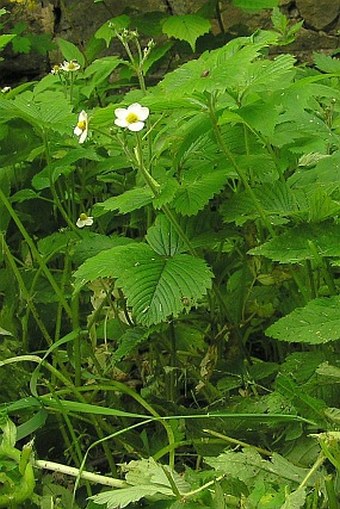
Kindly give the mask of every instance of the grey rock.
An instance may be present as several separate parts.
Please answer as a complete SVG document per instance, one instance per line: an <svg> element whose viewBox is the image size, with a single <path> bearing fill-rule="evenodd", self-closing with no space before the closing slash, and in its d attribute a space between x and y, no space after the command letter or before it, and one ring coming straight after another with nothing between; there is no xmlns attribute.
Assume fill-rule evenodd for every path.
<svg viewBox="0 0 340 509"><path fill-rule="evenodd" d="M322 30L329 26L336 21L340 14L340 4L339 0L296 0L296 4L301 16L305 21L307 25L317 30Z"/></svg>

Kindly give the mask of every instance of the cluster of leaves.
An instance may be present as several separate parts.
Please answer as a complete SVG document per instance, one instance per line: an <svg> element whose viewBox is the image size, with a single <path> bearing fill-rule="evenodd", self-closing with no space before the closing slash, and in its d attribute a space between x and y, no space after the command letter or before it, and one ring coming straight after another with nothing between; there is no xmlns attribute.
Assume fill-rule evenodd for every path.
<svg viewBox="0 0 340 509"><path fill-rule="evenodd" d="M295 34L278 10L273 13L274 30L238 38L170 71L156 85L148 84L148 73L172 46L142 46L128 16L111 20L95 33L95 40L121 41L129 59L97 55L93 40L83 52L62 38L57 42L65 60L78 62L81 70L53 72L36 83L26 83L0 96L0 224L2 248L0 255L0 335L7 339L1 348L1 381L18 376L17 394L10 383L1 394L1 412L18 420L17 439L36 435L37 455L77 466L78 484L88 461L89 469L118 474L122 462L126 477L116 489L94 494L86 480L87 502L80 491L76 503L62 485L59 490L49 476L27 507L83 507L132 508L141 501L151 509L215 508L240 507L266 509L337 508L339 483L339 379L339 273L340 63L330 56L316 55L314 68L300 67L289 53L271 58L270 50ZM137 133L114 126L114 109L138 102L151 112L143 130ZM81 145L73 132L80 111L88 113L90 135ZM78 229L75 224L81 213L91 214L93 226ZM8 478L6 453L0 457L1 472ZM187 40L193 47L201 32L200 27Z"/></svg>

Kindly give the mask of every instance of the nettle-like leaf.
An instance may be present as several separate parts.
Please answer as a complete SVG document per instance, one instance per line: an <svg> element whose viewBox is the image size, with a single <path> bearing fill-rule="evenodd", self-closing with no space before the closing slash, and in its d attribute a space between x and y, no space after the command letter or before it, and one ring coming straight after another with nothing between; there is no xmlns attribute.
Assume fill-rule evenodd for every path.
<svg viewBox="0 0 340 509"><path fill-rule="evenodd" d="M322 224L304 224L292 229L249 251L249 255L264 256L272 260L282 263L298 263L305 260L313 260L319 257L340 257L340 230L338 226L328 223Z"/></svg>
<svg viewBox="0 0 340 509"><path fill-rule="evenodd" d="M186 308L196 305L211 285L212 272L203 260L186 254L177 253L172 257L161 256L147 245L142 243L135 243L130 245L109 249L87 260L75 273L75 284L77 291L87 282L102 277L110 277L116 279L116 283L123 291L138 323L147 326L165 321L170 315L177 316Z"/></svg>
<svg viewBox="0 0 340 509"><path fill-rule="evenodd" d="M164 94L164 90L168 92L177 93L182 96L186 94L191 94L195 91L199 92L217 90L225 90L231 88L237 88L240 84L244 87L245 81L244 77L251 62L260 56L261 50L268 45L268 41L254 42L254 39L248 38L239 38L233 40L223 47L216 50L204 52L199 58L186 63L171 73L168 73L156 89L162 94Z"/></svg>
<svg viewBox="0 0 340 509"><path fill-rule="evenodd" d="M172 203L176 211L183 215L191 216L196 215L199 210L202 210L211 198L222 190L228 177L226 169L222 168L214 169L212 162L206 161L205 162L197 163L191 168L183 171L183 177L179 188Z"/></svg>
<svg viewBox="0 0 340 509"><path fill-rule="evenodd" d="M173 37L185 41L189 43L193 51L195 51L196 42L199 37L210 31L211 25L210 21L196 14L185 14L187 15L171 16L163 23L162 30L168 37Z"/></svg>
<svg viewBox="0 0 340 509"><path fill-rule="evenodd" d="M271 337L282 341L312 344L319 344L326 343L340 339L340 317L339 312L340 300L340 296L327 297L311 300L305 307L296 309L286 316L280 319L272 325L266 330L266 334Z"/></svg>
<svg viewBox="0 0 340 509"><path fill-rule="evenodd" d="M322 53L318 53L314 52L313 54L313 58L314 62L318 69L319 69L324 72L329 73L333 73L335 74L340 73L340 63L338 59L337 58L333 58Z"/></svg>
<svg viewBox="0 0 340 509"><path fill-rule="evenodd" d="M62 92L45 91L41 93L35 93L30 91L26 91L21 94L16 96L13 100L0 100L0 115L1 121L20 118L32 125L39 130L45 129L58 132L61 134L71 133L76 120L71 112L72 108Z"/></svg>
<svg viewBox="0 0 340 509"><path fill-rule="evenodd" d="M253 193L261 207L268 216L270 216L273 223L285 222L284 218L288 217L297 212L296 200L292 192L287 185L277 181L275 184L267 184L253 189ZM220 210L225 223L234 222L238 225L241 225L250 219L254 219L258 217L258 211L252 198L246 190L236 194L229 200L221 206ZM250 254L257 254L252 252Z"/></svg>

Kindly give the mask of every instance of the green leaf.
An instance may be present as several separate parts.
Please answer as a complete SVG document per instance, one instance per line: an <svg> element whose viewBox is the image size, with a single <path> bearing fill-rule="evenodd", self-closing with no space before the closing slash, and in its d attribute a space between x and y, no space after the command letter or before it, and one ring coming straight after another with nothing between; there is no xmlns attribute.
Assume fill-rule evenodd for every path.
<svg viewBox="0 0 340 509"><path fill-rule="evenodd" d="M17 440L21 440L25 438L33 433L38 429L42 427L45 423L48 415L45 409L41 409L30 418L25 423L21 424L17 427Z"/></svg>
<svg viewBox="0 0 340 509"><path fill-rule="evenodd" d="M107 47L108 48L112 39L115 37L115 31L121 31L124 29L129 27L131 21L128 15L123 15L112 18L106 22L95 32L94 37L97 39L104 39Z"/></svg>
<svg viewBox="0 0 340 509"><path fill-rule="evenodd" d="M309 470L296 466L279 454L273 453L271 460L262 459L259 453L251 449L244 449L243 452L237 452L229 451L221 454L216 458L211 457L205 458L205 462L220 473L239 479L249 486L252 486L257 481L261 479L267 481L276 482L280 479L287 482L298 483L302 482ZM314 479L310 478L308 485L313 486Z"/></svg>
<svg viewBox="0 0 340 509"><path fill-rule="evenodd" d="M74 169L74 163L82 159L94 161L100 161L101 157L98 155L93 147L83 148L85 147L78 147L68 151L59 159L54 161L33 177L32 182L35 189L40 190L48 188L50 185L50 178L52 178L54 182L57 181L60 176L70 174Z"/></svg>
<svg viewBox="0 0 340 509"><path fill-rule="evenodd" d="M139 327L131 327L125 332L121 335L118 341L118 345L117 349L113 352L113 362L117 362L121 360L131 353L139 344L143 342L149 337L150 331Z"/></svg>
<svg viewBox="0 0 340 509"><path fill-rule="evenodd" d="M24 92L17 96L12 100L2 100L0 95L0 117L2 122L14 118L20 118L37 128L39 130L45 129L52 130L61 134L72 133L72 128L76 122L75 115L70 112L72 108L62 92L50 91L46 90L40 93L36 93L29 91Z"/></svg>
<svg viewBox="0 0 340 509"><path fill-rule="evenodd" d="M64 58L68 61L74 60L78 62L82 68L85 66L85 58L82 52L71 42L61 38L57 38L57 43L60 50Z"/></svg>
<svg viewBox="0 0 340 509"><path fill-rule="evenodd" d="M166 42L168 43L161 45L163 46L158 46L152 49L143 63L143 70L146 75L147 73L154 63L155 63L159 60L172 48L173 44L171 41Z"/></svg>
<svg viewBox="0 0 340 509"><path fill-rule="evenodd" d="M91 79L89 85L82 87L82 93L88 97L90 96L94 89L104 81L122 61L122 60L115 56L108 56L97 59L89 65L86 69L84 73L84 77Z"/></svg>
<svg viewBox="0 0 340 509"><path fill-rule="evenodd" d="M96 208L100 209L104 209L106 211L113 211L118 209L121 214L126 214L139 209L151 203L153 198L153 194L151 190L147 187L139 188L132 188L118 196L113 197L109 198L103 202L97 203Z"/></svg>
<svg viewBox="0 0 340 509"><path fill-rule="evenodd" d="M271 337L282 341L312 344L321 344L340 339L340 317L339 313L340 299L340 295L327 298L320 298L310 301L305 307L296 309L291 313L280 319L272 325L266 330L266 334Z"/></svg>
<svg viewBox="0 0 340 509"><path fill-rule="evenodd" d="M313 225L307 224L294 228L251 250L247 253L258 256L264 256L272 260L282 263L298 263L305 260L314 260L317 255L321 257L340 257L340 230L338 225L327 224ZM311 249L311 244L315 249Z"/></svg>
<svg viewBox="0 0 340 509"><path fill-rule="evenodd" d="M144 459L130 462L126 467L127 472L126 477L126 481L130 484L138 485L141 484L148 484L158 486L159 492L168 495L174 495L173 489L168 476L172 478L173 483L177 488L179 492L184 493L189 491L190 487L186 481L176 472L171 470L168 466L158 464L153 458Z"/></svg>
<svg viewBox="0 0 340 509"><path fill-rule="evenodd" d="M20 203L29 200L35 199L39 199L40 195L33 190L29 188L28 189L24 189L20 190L13 195L12 194L11 200L12 202L16 202Z"/></svg>
<svg viewBox="0 0 340 509"><path fill-rule="evenodd" d="M266 215L270 216L272 222L281 222L281 219L288 217L297 212L296 200L292 192L286 184L277 182L274 184L265 184L253 189L253 193L261 206ZM222 215L225 222L235 222L238 226L250 219L254 219L258 217L258 212L251 197L247 191L243 191L232 196L230 200L222 205L220 209ZM258 164L263 165L270 164L270 158L259 156L257 156L247 158L252 165L252 169L256 171Z"/></svg>
<svg viewBox="0 0 340 509"><path fill-rule="evenodd" d="M3 34L1 35L0 36L0 50L2 49L11 41L16 37L16 34Z"/></svg>
<svg viewBox="0 0 340 509"><path fill-rule="evenodd" d="M232 0L232 2L235 6L245 10L256 11L263 9L271 9L278 6L278 0Z"/></svg>
<svg viewBox="0 0 340 509"><path fill-rule="evenodd" d="M102 505L107 504L105 509L122 509L134 502L138 502L140 500L145 497L151 497L157 493L159 493L159 489L155 486L149 485L141 485L136 486L132 486L113 491L114 490L109 491L90 497L96 504Z"/></svg>
<svg viewBox="0 0 340 509"><path fill-rule="evenodd" d="M157 217L154 225L149 228L146 236L146 239L151 248L160 255L167 256L172 256L185 250L185 245L172 225L163 213L157 216Z"/></svg>
<svg viewBox="0 0 340 509"><path fill-rule="evenodd" d="M13 40L12 43L13 51L17 53L19 53L28 54L31 50L31 42L29 38L24 36L17 35Z"/></svg>
<svg viewBox="0 0 340 509"><path fill-rule="evenodd" d="M169 17L164 23L162 27L163 32L170 37L174 37L178 39L183 40L189 43L193 51L195 51L195 47L198 37L210 31L211 25L208 20L200 16L192 14L186 14L188 15L174 16Z"/></svg>
<svg viewBox="0 0 340 509"><path fill-rule="evenodd" d="M145 244L136 244L110 249L86 261L75 273L75 285L78 290L87 282L102 277L109 277L117 279L117 286L123 290L127 298L127 302L133 312L138 323L147 326L165 321L170 315L177 316L183 309L196 305L198 301L211 286L212 273L204 261L186 254L177 254L171 258L166 258L158 254Z"/></svg>
<svg viewBox="0 0 340 509"><path fill-rule="evenodd" d="M299 413L303 413L304 416L317 422L320 427L326 426L325 411L327 407L325 401L312 396L307 393L304 385L298 386L292 378L291 374L286 376L279 374L276 380L276 389L281 394L296 408Z"/></svg>
<svg viewBox="0 0 340 509"><path fill-rule="evenodd" d="M318 53L314 52L313 54L313 58L314 62L318 69L322 71L327 73L336 74L340 73L340 63L339 59L326 55L322 53Z"/></svg>
<svg viewBox="0 0 340 509"><path fill-rule="evenodd" d="M199 210L203 209L212 197L222 190L227 179L225 168L217 169L212 168L212 162L202 164L197 164L191 168L184 171L182 181L173 201L173 205L176 211L183 215L191 216L196 215Z"/></svg>

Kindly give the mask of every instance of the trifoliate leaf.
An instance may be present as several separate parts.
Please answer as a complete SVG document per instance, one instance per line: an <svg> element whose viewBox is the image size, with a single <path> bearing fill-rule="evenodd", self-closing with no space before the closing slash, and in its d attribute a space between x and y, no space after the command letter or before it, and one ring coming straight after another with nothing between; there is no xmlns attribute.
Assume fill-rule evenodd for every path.
<svg viewBox="0 0 340 509"><path fill-rule="evenodd" d="M166 321L170 315L177 316L184 310L196 305L198 301L211 286L212 273L204 260L185 254L176 254L170 258L159 255L147 245L142 243L135 243L127 246L119 246L105 251L87 260L75 273L75 286L78 290L89 281L104 277L110 277L116 279L116 283L123 291L131 308L137 322L146 326Z"/></svg>
<svg viewBox="0 0 340 509"><path fill-rule="evenodd" d="M169 17L164 23L162 28L163 32L170 37L174 37L178 39L183 40L189 43L193 51L195 51L196 40L202 35L210 31L211 25L208 20L200 16L192 14L186 14L188 15L174 16Z"/></svg>
<svg viewBox="0 0 340 509"><path fill-rule="evenodd" d="M266 331L267 335L276 339L288 342L294 342L312 344L321 344L340 339L340 317L339 313L340 305L340 296L327 297L311 300L305 307L296 309L291 313L280 319L272 325Z"/></svg>

